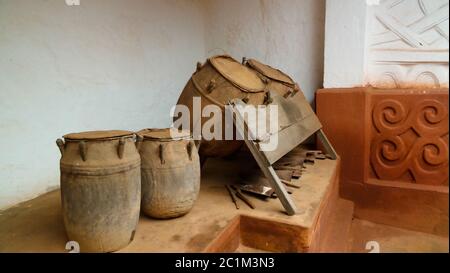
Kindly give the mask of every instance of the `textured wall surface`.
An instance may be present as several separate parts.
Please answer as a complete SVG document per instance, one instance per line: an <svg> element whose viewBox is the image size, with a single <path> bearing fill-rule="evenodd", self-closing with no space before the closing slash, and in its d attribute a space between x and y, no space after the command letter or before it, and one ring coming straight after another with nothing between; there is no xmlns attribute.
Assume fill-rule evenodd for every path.
<svg viewBox="0 0 450 273"><path fill-rule="evenodd" d="M323 38L325 0L285 0L281 1L257 0L81 0L79 6L68 6L64 0L0 0L0 132L2 136L0 164L0 209L39 195L59 185L59 153L54 140L67 132L108 129L121 129L136 130L147 127L167 127L170 123L169 110L176 102L185 84L195 69L196 62L204 60L208 56L226 52L239 59L244 56L257 58L289 73L300 85L309 99L313 99L315 90L321 86L323 72Z"/></svg>
<svg viewBox="0 0 450 273"><path fill-rule="evenodd" d="M355 87L362 86L364 82L365 64L365 54L366 24L367 6L365 0L326 0L326 19L325 36L324 79L323 86L326 88Z"/></svg>
<svg viewBox="0 0 450 273"><path fill-rule="evenodd" d="M448 215L449 207L448 195L449 189L448 153L449 133L448 88L382 89L368 87L361 88L323 89L317 92L317 112L326 133L341 159L342 167L340 186L340 195L355 202L355 217L378 223L426 232L448 237L449 225Z"/></svg>
<svg viewBox="0 0 450 273"><path fill-rule="evenodd" d="M206 32L205 36L207 55L227 53L239 60L243 57L254 58L280 69L294 78L299 84L309 101L313 100L315 91L322 86L323 74L323 55L325 0L284 0L280 1L268 0L248 0L244 1L238 0L205 0Z"/></svg>
<svg viewBox="0 0 450 273"><path fill-rule="evenodd" d="M449 68L449 0L404 0L400 1L382 0L379 4L371 6L368 11L367 40L367 73L366 80L370 85L382 88L404 88L421 86L432 87L448 87Z"/></svg>
<svg viewBox="0 0 450 273"><path fill-rule="evenodd" d="M340 88L365 86L369 85L380 88L412 88L416 87L437 88L448 87L449 67L449 0L327 0L326 11L326 38L325 45L324 88Z"/></svg>
<svg viewBox="0 0 450 273"><path fill-rule="evenodd" d="M81 0L81 5L68 7L63 0L0 0L0 132L1 136L0 151L0 208L31 198L59 185L59 152L55 144L56 138L73 131L104 129L124 129L135 130L147 127L165 127L170 125L169 111L194 69L196 61L204 58L204 27L202 10L198 1L157 0L152 1L142 0Z"/></svg>
<svg viewBox="0 0 450 273"><path fill-rule="evenodd" d="M448 186L449 171L448 167L448 140L449 130L448 99L448 90L435 89L401 90L391 90L374 92L369 98L371 104L368 109L372 124L370 140L371 145L370 152L370 162L371 172L368 178L421 185Z"/></svg>

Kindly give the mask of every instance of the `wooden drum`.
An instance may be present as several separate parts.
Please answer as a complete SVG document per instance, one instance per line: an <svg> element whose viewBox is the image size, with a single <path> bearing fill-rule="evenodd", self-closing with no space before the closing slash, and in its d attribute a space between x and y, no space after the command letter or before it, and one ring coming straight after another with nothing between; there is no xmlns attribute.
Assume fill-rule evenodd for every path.
<svg viewBox="0 0 450 273"><path fill-rule="evenodd" d="M124 247L132 241L134 236L139 217L141 192L140 158L135 145L133 132L124 131L96 131L71 134L65 135L63 139L56 140L62 155L60 162L62 210L64 223L69 240L79 242L80 252L112 252Z"/></svg>
<svg viewBox="0 0 450 273"><path fill-rule="evenodd" d="M148 216L162 219L178 217L183 215L189 212L193 206L197 198L200 187L200 166L198 153L194 142L189 131L182 131L167 129L145 129L138 132L138 147L142 162L141 166L142 182L142 196L141 209Z"/></svg>
<svg viewBox="0 0 450 273"><path fill-rule="evenodd" d="M200 116L194 121L193 108L193 97L201 97L201 111L206 106L211 104L219 106L222 110L222 128L224 128L224 106L231 100L237 98L241 99L246 103L254 105L261 105L271 103L271 100L269 91L273 91L289 99L296 99L301 97L304 99L303 95L296 96L299 90L298 85L288 76L282 72L254 60L244 60L242 64L231 57L226 55L220 55L209 58L206 63L197 65L197 70L192 76L185 87L179 99L177 104L187 106L191 113L190 122L190 131L196 132L195 128L198 126L202 127L205 122L216 117L208 118L201 118ZM202 139L200 142L199 154L203 157L217 157L230 155L239 149L243 142L234 140L224 140L225 133L222 129L222 140L208 140ZM177 116L174 120L178 120Z"/></svg>

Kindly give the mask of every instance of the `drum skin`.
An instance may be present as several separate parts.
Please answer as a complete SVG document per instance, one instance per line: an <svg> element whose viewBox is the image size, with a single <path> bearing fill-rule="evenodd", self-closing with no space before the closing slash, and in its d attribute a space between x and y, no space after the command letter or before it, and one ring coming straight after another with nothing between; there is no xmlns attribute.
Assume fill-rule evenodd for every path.
<svg viewBox="0 0 450 273"><path fill-rule="evenodd" d="M192 113L194 112L193 102L193 98L197 97L201 98L201 111L208 105L216 105L220 107L222 111L222 128L224 128L225 122L224 106L231 100L237 98L241 99L248 104L257 105L265 104L268 100L267 94L269 90L273 91L286 97L296 94L299 90L298 86L286 75L279 70L271 71L274 68L257 70L254 66L250 65L245 60L244 65L238 62L228 55L220 55L209 58L204 64L198 64L197 70L192 76L181 93L177 104L186 106L190 111L190 130L195 132L194 128L198 126L202 127L208 120L217 117L200 117L195 121ZM239 150L244 141L230 140L225 140L225 130L222 130L222 140L206 140L201 137L200 144L199 153L201 157L224 157L232 154ZM268 74L274 78L265 75L264 72L273 72ZM283 76L276 77L277 73ZM200 139L200 136L194 139ZM236 132L235 128L232 129Z"/></svg>
<svg viewBox="0 0 450 273"><path fill-rule="evenodd" d="M199 156L194 142L189 132L179 138L171 138L168 134L169 129L146 129L138 132L141 142L138 146L141 157L142 189L142 196L141 209L144 214L153 218L164 219L179 217L188 213L192 208L198 196L200 187L200 165Z"/></svg>
<svg viewBox="0 0 450 273"><path fill-rule="evenodd" d="M61 176L61 189L62 211L64 224L69 240L78 242L81 252L112 252L127 246L133 239L139 218L141 189L140 158L134 143L133 134L120 137L108 137L101 139L69 139L65 137L65 144L59 139L58 144L62 153L60 164Z"/></svg>

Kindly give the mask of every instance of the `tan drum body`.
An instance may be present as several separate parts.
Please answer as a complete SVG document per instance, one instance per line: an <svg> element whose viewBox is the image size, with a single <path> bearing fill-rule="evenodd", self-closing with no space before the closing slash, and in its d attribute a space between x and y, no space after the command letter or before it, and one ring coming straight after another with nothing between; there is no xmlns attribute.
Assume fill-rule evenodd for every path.
<svg viewBox="0 0 450 273"><path fill-rule="evenodd" d="M201 97L201 109L210 104L220 106L222 110L222 128L224 128L225 119L224 114L224 106L232 99L239 98L248 104L257 105L261 105L267 102L267 94L269 90L285 96L291 96L298 93L299 89L293 80L281 71L277 70L253 60L246 61L244 66L229 56L215 56L208 59L206 63L202 65L198 65L197 70L192 76L181 94L177 104L187 106L190 111L190 130L195 132L194 128L198 126L202 127L211 118L198 118L196 121L193 116L193 97ZM199 154L205 157L217 157L230 155L239 149L243 143L242 141L231 140L213 140L207 141L203 138L200 143ZM258 70L254 67L263 68ZM251 63L257 65L248 65ZM201 113L197 117L201 117Z"/></svg>
<svg viewBox="0 0 450 273"><path fill-rule="evenodd" d="M245 65L249 68L255 71L258 75L266 84L266 89L270 90L282 95L286 98L295 98L297 94L300 90L297 84L287 75L281 71L277 69L271 67L258 61L253 59L248 59L250 60L245 61Z"/></svg>
<svg viewBox="0 0 450 273"><path fill-rule="evenodd" d="M300 112L301 119L313 118L314 112L311 106L305 97L301 89L295 81L285 73L277 69L253 59L249 59L249 60L245 62L245 65L251 69L257 72L261 78L263 78L266 83L267 81L267 89L272 90L281 95L285 98L294 102L298 107L297 107Z"/></svg>
<svg viewBox="0 0 450 273"><path fill-rule="evenodd" d="M189 212L197 199L200 187L200 166L198 153L195 144L190 135L190 132L186 132L178 138L171 138L168 129L146 129L137 133L140 137L139 151L141 156L142 190L142 196L141 209L148 216L162 219L178 217L183 215Z"/></svg>
<svg viewBox="0 0 450 273"><path fill-rule="evenodd" d="M134 143L132 132L123 131L103 131L66 135L64 144L59 140L59 145L63 155L60 162L61 176L61 193L63 218L65 227L69 240L79 242L80 252L110 252L118 250L129 244L133 240L139 217L141 191L140 158Z"/></svg>

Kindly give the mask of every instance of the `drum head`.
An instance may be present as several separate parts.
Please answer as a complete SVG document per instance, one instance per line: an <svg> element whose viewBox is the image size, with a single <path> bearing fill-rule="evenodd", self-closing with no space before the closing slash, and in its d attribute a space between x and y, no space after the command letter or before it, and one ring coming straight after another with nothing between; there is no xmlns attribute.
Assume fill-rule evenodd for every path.
<svg viewBox="0 0 450 273"><path fill-rule="evenodd" d="M108 131L92 131L67 134L62 137L66 140L73 140L77 141L86 140L97 140L110 139L122 137L131 137L133 136L133 132L120 130L110 130Z"/></svg>
<svg viewBox="0 0 450 273"><path fill-rule="evenodd" d="M191 139L191 135L190 131L186 130L178 130L174 128L167 128L165 129L144 129L136 133L139 135L146 139L161 141L177 140L186 139Z"/></svg>
<svg viewBox="0 0 450 273"><path fill-rule="evenodd" d="M209 61L218 72L224 77L238 87L243 90L249 92L259 92L264 91L265 86L262 80L258 76L257 74L247 67L243 65L229 56L217 56L209 58Z"/></svg>
<svg viewBox="0 0 450 273"><path fill-rule="evenodd" d="M270 66L259 62L259 61L253 59L249 59L247 62L249 66L270 79L285 83L287 84L294 85L295 83L290 77L281 71Z"/></svg>

